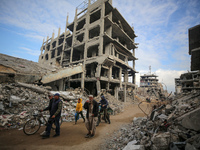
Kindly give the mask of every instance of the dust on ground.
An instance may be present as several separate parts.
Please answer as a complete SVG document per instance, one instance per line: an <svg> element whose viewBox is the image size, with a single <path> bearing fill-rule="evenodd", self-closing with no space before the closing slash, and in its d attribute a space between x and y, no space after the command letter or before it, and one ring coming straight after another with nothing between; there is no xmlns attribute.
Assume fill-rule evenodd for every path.
<svg viewBox="0 0 200 150"><path fill-rule="evenodd" d="M115 116L111 116L111 124L107 124L102 121L96 130L96 134L94 138L90 138L88 139L84 137L87 132L85 125L82 120L83 119L79 119L77 124L75 125L74 126L74 122L64 122L61 126L61 134L59 137L55 138L52 137L54 133L52 131L51 133L51 137L47 139L42 139L40 135L41 132L44 131L45 127L41 127L41 129L34 135L28 136L24 134L22 130L12 129L14 130L5 130L0 132L0 149L3 150L35 150L33 149L42 150L47 149L49 150L54 149L66 150L75 149L80 150L78 149L85 150L83 149L92 150L96 150L100 149L100 145L105 142L105 140L109 138L115 131L119 130L121 126L126 124L131 123L134 117L143 117L144 115L138 107L137 104L126 103L125 107L124 112L121 113ZM147 106L143 105L141 106L144 108Z"/></svg>

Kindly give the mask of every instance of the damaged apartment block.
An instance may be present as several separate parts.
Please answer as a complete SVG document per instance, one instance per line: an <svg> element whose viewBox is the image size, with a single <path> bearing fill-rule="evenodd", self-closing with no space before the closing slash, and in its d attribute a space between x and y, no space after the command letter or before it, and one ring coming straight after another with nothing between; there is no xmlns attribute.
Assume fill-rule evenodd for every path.
<svg viewBox="0 0 200 150"><path fill-rule="evenodd" d="M182 74L181 74L180 78L176 78L175 81L176 94L180 94L182 92L186 93L189 92L196 91L200 91L200 24L188 29L188 33L189 41L189 55L191 55L191 64L190 66L191 72L186 73ZM180 92L177 92L178 91Z"/></svg>
<svg viewBox="0 0 200 150"><path fill-rule="evenodd" d="M135 59L135 48L137 48L134 40L136 36L132 26L130 26L117 9L112 7L112 0L88 0L79 5L76 9L75 17L73 22L69 24L67 19L65 32L60 35L60 28L58 32L58 37L54 39L54 32L51 38L47 37L47 40L43 42L41 49L41 54L39 58L39 63L54 65L58 65L64 68L72 68L82 63L82 71L76 72L77 71L72 72L73 75L66 77L66 76L58 81L55 80L45 84L53 87L54 88L61 86L56 84L62 84L61 88L55 90L64 90L69 87L76 88L81 87L82 90L89 91L90 94L96 95L100 94L102 89L106 89L108 91L118 99L118 93L123 90L124 94L124 102L125 100L127 88L135 88Z"/></svg>

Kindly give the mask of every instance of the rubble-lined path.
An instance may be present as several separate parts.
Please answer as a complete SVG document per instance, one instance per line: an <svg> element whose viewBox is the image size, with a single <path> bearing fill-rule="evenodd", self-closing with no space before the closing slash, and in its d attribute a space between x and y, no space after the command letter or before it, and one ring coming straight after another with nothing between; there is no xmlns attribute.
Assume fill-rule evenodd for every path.
<svg viewBox="0 0 200 150"><path fill-rule="evenodd" d="M77 125L73 125L75 124L71 122L64 122L61 127L61 136L56 138L53 138L53 131L50 138L48 139L42 139L40 135L40 133L44 130L44 126L35 135L28 136L24 134L22 130L8 130L0 131L0 149L3 150L3 149L10 150L10 149L15 150L31 150L35 149L40 150L49 149L47 150L56 149L62 150L68 149L66 150L73 149L80 150L85 149L89 150L100 149L100 144L104 143L107 138L108 138L123 125L132 122L134 116L135 117L140 117L145 116L137 106L136 104L125 104L127 105L124 110L124 112L119 114L115 116L111 116L111 124L101 123L97 128L97 132L94 138L88 139L84 137L87 132L85 125L82 121L82 119L79 119Z"/></svg>

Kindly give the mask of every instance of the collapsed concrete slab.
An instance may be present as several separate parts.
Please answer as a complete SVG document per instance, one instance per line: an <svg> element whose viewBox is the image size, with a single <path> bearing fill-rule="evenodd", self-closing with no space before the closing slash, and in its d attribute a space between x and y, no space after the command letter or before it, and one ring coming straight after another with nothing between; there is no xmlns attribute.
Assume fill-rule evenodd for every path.
<svg viewBox="0 0 200 150"><path fill-rule="evenodd" d="M179 120L181 125L186 128L195 130L196 131L200 131L200 107L196 109L190 112L189 112L178 118L176 119Z"/></svg>
<svg viewBox="0 0 200 150"><path fill-rule="evenodd" d="M43 76L41 82L44 84L59 80L64 78L80 73L84 72L83 71L83 66L81 65L77 66L75 66L71 68L72 67L65 68L61 70L59 70L59 71L55 73L51 73Z"/></svg>
<svg viewBox="0 0 200 150"><path fill-rule="evenodd" d="M42 76L53 71L57 70L58 68L54 66L46 65L41 64L27 60L15 57L9 56L4 54L0 54L0 83L13 82L33 83L39 82L41 80Z"/></svg>

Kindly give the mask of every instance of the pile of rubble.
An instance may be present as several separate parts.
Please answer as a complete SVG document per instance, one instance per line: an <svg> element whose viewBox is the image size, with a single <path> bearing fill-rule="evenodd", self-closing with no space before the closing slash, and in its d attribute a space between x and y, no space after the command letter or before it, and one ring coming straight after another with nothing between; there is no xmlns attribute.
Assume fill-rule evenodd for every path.
<svg viewBox="0 0 200 150"><path fill-rule="evenodd" d="M27 84L21 83L7 83L5 84L0 84L0 113L1 111L0 118L0 126L4 127L5 128L13 128L20 127L24 124L28 117L31 117L31 113L33 113L33 111L38 109L42 109L42 106L48 105L48 101L47 90L43 88Z"/></svg>
<svg viewBox="0 0 200 150"><path fill-rule="evenodd" d="M35 110L40 110L45 108L49 103L48 97L48 93L51 88L49 87L38 86L36 85L17 82L18 83L6 83L0 84L0 127L4 129L15 128L21 128L27 120L31 118ZM62 116L63 121L68 122L74 121L74 117L76 110L75 110L78 99L78 98L82 98L82 103L84 104L87 99L87 94L83 93L82 93L80 88L76 88L78 89L74 89L66 91L50 91L52 94L59 93L60 97L63 101L63 107L61 116ZM105 93L104 95L109 102L110 106L113 110L113 115L119 113L123 111L123 102L121 102L116 99L111 95L109 93ZM42 114L47 117L48 117L50 112L46 111ZM100 101L100 95L95 98L98 101ZM85 115L87 111L83 110L83 114Z"/></svg>
<svg viewBox="0 0 200 150"><path fill-rule="evenodd" d="M122 150L120 149L127 150L143 150L147 149L158 150L177 150L181 149L190 150L195 150L200 149L200 93L190 93L192 94L185 95L176 99L170 104L161 106L153 110L151 114L148 118L144 117L145 118L134 118L133 123L126 126L122 128L117 132L113 136L110 140L108 140L104 148L112 150Z"/></svg>
<svg viewBox="0 0 200 150"><path fill-rule="evenodd" d="M45 108L49 103L48 96L48 92L49 92L45 87L22 83L18 82L19 83L12 83L0 84L0 127L5 129L6 128L18 128L22 127L27 120L32 117L32 113L33 114L35 110L40 110ZM85 102L86 98L86 97L81 94L79 90L75 90L73 91L69 91L59 92L63 101L63 106L62 115L63 121L73 121L74 119L75 109L77 101L80 96ZM50 112L46 111L42 113L44 114L44 116L48 117ZM53 94L57 93L57 91L51 91L52 95Z"/></svg>
<svg viewBox="0 0 200 150"><path fill-rule="evenodd" d="M113 115L115 115L119 113L124 111L124 102L122 102L118 100L113 96L109 93L104 93L106 92L102 93L105 97L107 100L109 104L109 106L113 111ZM98 103L101 99L101 97L99 94L98 96L94 98Z"/></svg>

